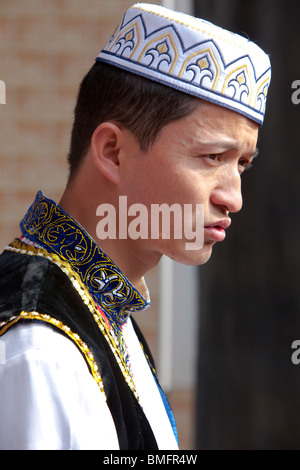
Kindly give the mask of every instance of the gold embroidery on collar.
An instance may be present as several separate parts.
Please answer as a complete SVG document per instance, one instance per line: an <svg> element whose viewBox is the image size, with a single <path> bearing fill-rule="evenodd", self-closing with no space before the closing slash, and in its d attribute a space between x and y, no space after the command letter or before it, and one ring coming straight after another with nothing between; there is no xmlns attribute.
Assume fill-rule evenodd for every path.
<svg viewBox="0 0 300 470"><path fill-rule="evenodd" d="M35 256L41 256L51 261L59 267L68 277L72 283L73 286L79 294L83 301L90 311L99 328L109 345L127 383L137 400L139 400L131 374L113 337L107 325L99 312L93 299L89 294L88 290L82 282L77 274L66 261L61 260L57 255L50 253L43 249L21 243L17 238L10 245L5 248L5 250Z"/></svg>

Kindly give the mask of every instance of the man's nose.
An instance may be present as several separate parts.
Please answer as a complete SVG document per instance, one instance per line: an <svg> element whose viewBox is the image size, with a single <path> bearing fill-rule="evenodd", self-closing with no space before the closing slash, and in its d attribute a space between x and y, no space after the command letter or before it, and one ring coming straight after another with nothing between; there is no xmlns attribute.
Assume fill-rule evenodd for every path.
<svg viewBox="0 0 300 470"><path fill-rule="evenodd" d="M212 191L211 196L211 203L220 207L222 207L222 209L231 213L235 213L241 210L243 203L242 195L241 190L241 180L240 175L238 171L229 172L220 179L214 190Z"/></svg>

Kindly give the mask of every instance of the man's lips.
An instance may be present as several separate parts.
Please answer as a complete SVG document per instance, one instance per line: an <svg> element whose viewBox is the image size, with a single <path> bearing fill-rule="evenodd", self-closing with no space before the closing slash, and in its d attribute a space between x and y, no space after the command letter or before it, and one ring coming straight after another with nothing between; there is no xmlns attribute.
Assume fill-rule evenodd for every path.
<svg viewBox="0 0 300 470"><path fill-rule="evenodd" d="M228 219L223 219L213 223L209 224L204 227L204 230L208 237L217 242L220 242L224 240L226 236L225 230L229 227L231 223L231 219L227 218Z"/></svg>

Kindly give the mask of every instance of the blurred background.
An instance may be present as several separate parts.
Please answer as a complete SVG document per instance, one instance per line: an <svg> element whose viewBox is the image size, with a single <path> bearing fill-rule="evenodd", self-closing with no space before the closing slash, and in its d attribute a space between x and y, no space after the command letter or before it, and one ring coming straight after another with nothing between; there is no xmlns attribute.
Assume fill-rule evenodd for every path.
<svg viewBox="0 0 300 470"><path fill-rule="evenodd" d="M215 248L211 261L203 267L190 268L165 260L146 277L153 301L150 309L136 317L154 353L162 383L166 390L177 421L181 449L300 449L300 365L292 363L292 343L300 338L299 283L299 215L300 106L292 102L292 83L300 78L300 34L299 30L300 4L266 0L167 0L152 2L199 16L252 39L270 55L273 69L265 122L259 140L260 155L253 169L243 177L244 208L240 214L234 216L226 241ZM66 157L75 102L79 83L133 1L122 0L0 0L0 77L3 103L3 82L5 86L5 104L0 104L0 246L5 247L19 232L18 224L40 188L51 199L58 201L63 191L67 177Z"/></svg>

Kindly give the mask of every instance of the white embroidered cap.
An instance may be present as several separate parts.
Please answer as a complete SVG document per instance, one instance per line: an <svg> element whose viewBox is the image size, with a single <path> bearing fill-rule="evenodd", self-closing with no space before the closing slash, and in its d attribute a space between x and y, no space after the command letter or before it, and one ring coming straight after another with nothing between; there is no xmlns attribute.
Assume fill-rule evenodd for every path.
<svg viewBox="0 0 300 470"><path fill-rule="evenodd" d="M187 93L238 112L257 122L261 125L264 119L267 93L271 77L271 69L269 57L261 48L246 38L225 30L206 21L178 12L172 11L160 6L142 3L133 5L124 15L120 24L107 44L96 59L116 66Z"/></svg>

